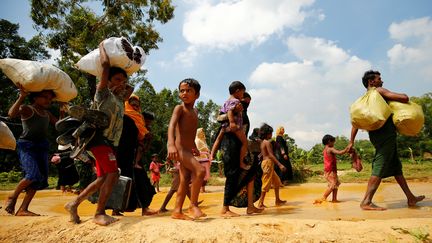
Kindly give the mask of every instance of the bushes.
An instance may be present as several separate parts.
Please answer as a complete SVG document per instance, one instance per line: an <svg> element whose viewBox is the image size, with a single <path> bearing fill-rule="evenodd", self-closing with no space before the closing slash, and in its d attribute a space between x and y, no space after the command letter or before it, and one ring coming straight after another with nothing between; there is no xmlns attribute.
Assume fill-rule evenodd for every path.
<svg viewBox="0 0 432 243"><path fill-rule="evenodd" d="M0 175L0 183L15 183L19 182L22 178L22 174L21 172L11 171L9 172L1 172Z"/></svg>

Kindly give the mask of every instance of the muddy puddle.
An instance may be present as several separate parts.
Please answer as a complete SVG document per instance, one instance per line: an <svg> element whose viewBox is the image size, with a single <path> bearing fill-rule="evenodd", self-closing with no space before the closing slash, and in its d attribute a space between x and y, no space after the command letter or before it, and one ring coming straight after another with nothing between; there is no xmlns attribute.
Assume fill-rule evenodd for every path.
<svg viewBox="0 0 432 243"><path fill-rule="evenodd" d="M406 199L402 191L398 185L394 183L383 183L375 195L374 202L379 205L389 209L381 212L364 211L359 208L359 204L364 194L366 187L366 183L362 184L346 183L341 185L339 189L338 198L341 202L337 203L325 202L319 205L313 205L314 199L320 198L326 187L326 184L320 183L313 183L289 185L281 189L281 198L288 201L286 205L277 207L274 206L274 191L272 190L267 194L265 202L267 207L264 214L279 218L330 220L361 221L367 219L384 219L421 218L432 217L432 188L429 183L409 183L411 189L415 195L425 195L426 199L418 204L418 207L412 208L407 208ZM65 203L73 199L75 195L68 193L63 193L57 190L45 190L37 193L35 198L30 206L30 210L45 215L68 215L62 207ZM210 187L206 187L208 192L200 194L200 200L204 200L201 206L202 210L210 216L218 216L220 211L223 199L223 187ZM94 214L96 206L85 200L79 208L79 214L83 216L90 216ZM154 209L158 209L162 203L166 195L169 188L161 188L162 192L155 195L150 208ZM0 199L3 203L10 191L0 191ZM125 216L140 216L140 208L134 212L129 213L125 213ZM174 208L175 194L166 208L170 209ZM239 208L233 208L233 211L241 214L245 214L245 209ZM169 217L169 212L158 216L159 217ZM23 195L21 195L17 205L20 205ZM190 204L186 198L185 207Z"/></svg>

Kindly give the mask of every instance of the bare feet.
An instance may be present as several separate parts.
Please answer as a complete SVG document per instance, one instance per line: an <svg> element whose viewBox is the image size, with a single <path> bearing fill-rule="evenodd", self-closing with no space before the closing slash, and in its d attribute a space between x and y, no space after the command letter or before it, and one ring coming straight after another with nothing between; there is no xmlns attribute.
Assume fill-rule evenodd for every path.
<svg viewBox="0 0 432 243"><path fill-rule="evenodd" d="M16 199L10 198L11 197L7 198L6 202L5 203L5 211L9 214L13 215L15 212Z"/></svg>
<svg viewBox="0 0 432 243"><path fill-rule="evenodd" d="M342 201L337 200L333 200L330 202L335 203L340 203Z"/></svg>
<svg viewBox="0 0 432 243"><path fill-rule="evenodd" d="M171 218L175 219L186 220L192 220L194 219L182 213L174 212L171 214Z"/></svg>
<svg viewBox="0 0 432 243"><path fill-rule="evenodd" d="M407 202L409 207L412 207L416 206L416 203L421 201L425 199L425 196L423 195L415 197L412 199L408 200L408 202Z"/></svg>
<svg viewBox="0 0 432 243"><path fill-rule="evenodd" d="M279 200L275 201L275 203L276 206L281 206L286 204L288 202L285 200Z"/></svg>
<svg viewBox="0 0 432 243"><path fill-rule="evenodd" d="M169 211L165 208L162 208L158 210L158 213L164 213Z"/></svg>
<svg viewBox="0 0 432 243"><path fill-rule="evenodd" d="M262 203L259 203L258 206L258 208L263 209L268 207Z"/></svg>
<svg viewBox="0 0 432 243"><path fill-rule="evenodd" d="M15 215L16 216L39 216L41 215L27 210L21 210L21 209L17 211Z"/></svg>
<svg viewBox="0 0 432 243"><path fill-rule="evenodd" d="M254 206L250 207L248 207L246 212L247 212L248 215L256 213L262 213L264 209L262 208L258 208Z"/></svg>
<svg viewBox="0 0 432 243"><path fill-rule="evenodd" d="M79 224L81 222L77 212L77 206L74 202L70 202L66 204L65 204L64 208L70 213L70 221L76 224Z"/></svg>
<svg viewBox="0 0 432 243"><path fill-rule="evenodd" d="M192 215L193 219L197 219L199 218L206 217L207 215L201 211L199 207L192 205L189 209L189 213Z"/></svg>
<svg viewBox="0 0 432 243"><path fill-rule="evenodd" d="M99 215L95 215L93 221L95 223L102 226L106 226L119 220L119 219L109 216L105 214L101 214Z"/></svg>
<svg viewBox="0 0 432 243"><path fill-rule="evenodd" d="M224 217L239 217L240 215L229 210L224 210L221 212L221 216Z"/></svg>
<svg viewBox="0 0 432 243"><path fill-rule="evenodd" d="M326 199L325 198L321 198L319 199L315 199L313 203L314 204L320 204L326 201Z"/></svg>
<svg viewBox="0 0 432 243"><path fill-rule="evenodd" d="M154 215L158 213L158 211L147 208L143 208L142 211L142 216L147 216Z"/></svg>
<svg viewBox="0 0 432 243"><path fill-rule="evenodd" d="M113 210L112 212L112 216L124 216L121 212L117 210Z"/></svg>
<svg viewBox="0 0 432 243"><path fill-rule="evenodd" d="M386 210L386 208L380 207L372 203L368 204L361 204L360 206L363 210L367 210L382 211Z"/></svg>

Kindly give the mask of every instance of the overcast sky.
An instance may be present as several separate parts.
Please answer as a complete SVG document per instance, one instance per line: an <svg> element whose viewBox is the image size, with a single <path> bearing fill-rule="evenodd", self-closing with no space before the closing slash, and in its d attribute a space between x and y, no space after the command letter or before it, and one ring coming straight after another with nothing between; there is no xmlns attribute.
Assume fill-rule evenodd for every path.
<svg viewBox="0 0 432 243"><path fill-rule="evenodd" d="M393 91L405 93L411 96L419 96L432 91L432 0L364 0L360 1L342 0L239 0L209 1L179 0L173 2L176 7L175 18L165 25L156 25L164 40L159 46L159 50L152 50L144 66L148 69L148 78L158 91L165 87L171 89L177 88L179 81L187 77L197 78L202 86L201 100L212 100L221 105L229 96L228 87L232 80L243 81L252 97L249 111L252 127L259 126L263 121L275 127L283 125L289 136L294 138L300 147L307 149L320 142L323 135L328 134L350 136L349 105L366 91L361 83L361 77L366 70L372 69L381 71L385 87ZM35 34L29 14L30 8L27 0L3 0L0 17L15 23L20 23L20 34L28 39ZM363 131L358 138L367 138L367 134Z"/></svg>

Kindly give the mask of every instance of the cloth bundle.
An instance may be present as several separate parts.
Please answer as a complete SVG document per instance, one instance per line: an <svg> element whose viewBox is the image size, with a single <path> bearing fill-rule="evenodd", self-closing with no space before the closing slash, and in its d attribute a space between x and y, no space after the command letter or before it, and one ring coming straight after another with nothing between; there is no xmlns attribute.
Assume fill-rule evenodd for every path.
<svg viewBox="0 0 432 243"><path fill-rule="evenodd" d="M384 99L375 88L372 88L367 91L365 95L356 100L350 107L350 113L352 126L356 128L365 130L370 131L376 130L382 127L391 114L392 112L389 106Z"/></svg>
<svg viewBox="0 0 432 243"><path fill-rule="evenodd" d="M361 158L360 157L354 149L353 149L351 153L350 151L350 156L352 160L352 168L353 168L358 172L359 172L363 169L362 162Z"/></svg>
<svg viewBox="0 0 432 243"><path fill-rule="evenodd" d="M16 146L16 142L15 138L13 134L6 124L4 122L0 121L0 148L2 149L6 149L15 150Z"/></svg>
<svg viewBox="0 0 432 243"><path fill-rule="evenodd" d="M414 136L418 134L421 130L424 124L424 115L421 106L413 102L404 103L392 101L393 102L389 102L390 109L392 110L393 114L392 118L398 132L403 135L410 136Z"/></svg>
<svg viewBox="0 0 432 243"><path fill-rule="evenodd" d="M44 90L53 90L56 96L54 100L63 102L67 102L76 97L77 95L77 90L71 78L64 72L58 68L51 65L35 61L7 58L3 59L0 59L0 67L6 76L13 81L14 85L21 84L26 92L38 92Z"/></svg>
<svg viewBox="0 0 432 243"><path fill-rule="evenodd" d="M131 75L139 70L144 63L146 58L144 51L141 47L137 46L133 46L125 37L112 37L103 41L104 48L110 60L111 66L119 67L125 70L128 75ZM100 61L100 53L99 49L95 49L86 55L81 58L75 65L79 70L84 71L97 77L101 77L102 73L102 67Z"/></svg>

